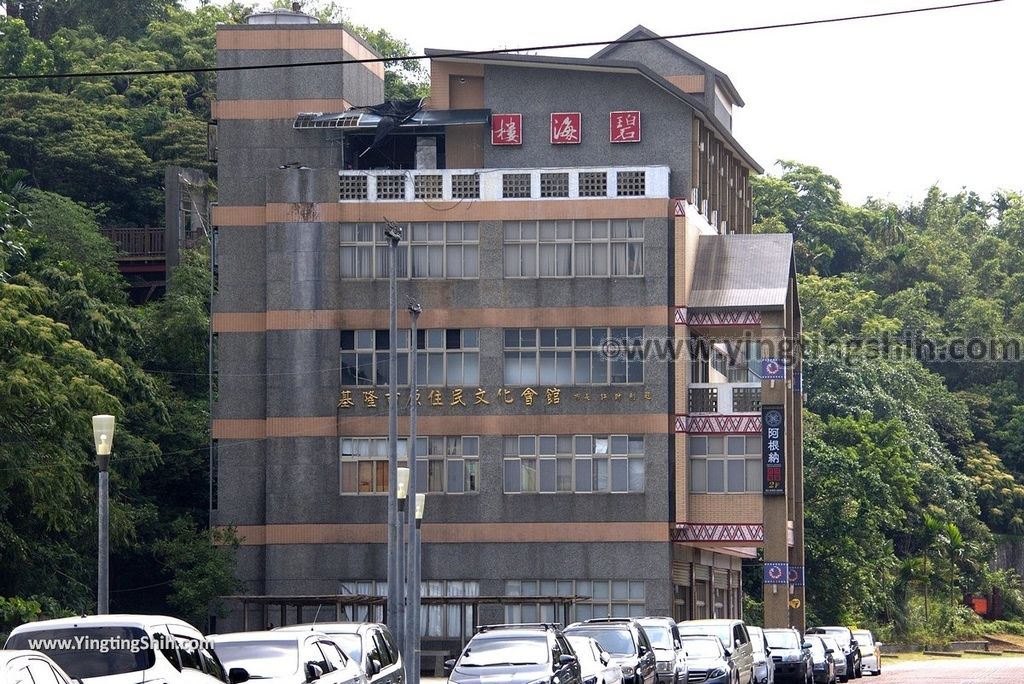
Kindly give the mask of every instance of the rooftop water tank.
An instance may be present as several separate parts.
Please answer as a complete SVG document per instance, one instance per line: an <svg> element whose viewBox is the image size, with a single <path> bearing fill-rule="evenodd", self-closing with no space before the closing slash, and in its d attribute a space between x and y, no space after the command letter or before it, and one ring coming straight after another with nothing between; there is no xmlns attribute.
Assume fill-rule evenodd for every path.
<svg viewBox="0 0 1024 684"><path fill-rule="evenodd" d="M319 23L318 19L301 11L299 3L294 2L291 10L285 9L275 9L267 11L255 13L246 17L246 23L252 25L287 24L293 25L298 24L315 24Z"/></svg>

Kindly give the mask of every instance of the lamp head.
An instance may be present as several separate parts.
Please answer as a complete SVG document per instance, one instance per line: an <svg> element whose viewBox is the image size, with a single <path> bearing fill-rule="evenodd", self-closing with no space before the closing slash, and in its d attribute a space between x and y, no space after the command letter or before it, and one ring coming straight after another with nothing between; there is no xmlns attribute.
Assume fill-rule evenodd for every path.
<svg viewBox="0 0 1024 684"><path fill-rule="evenodd" d="M102 456L107 456L111 453L115 424L115 417L111 415L96 415L92 417L94 440L97 455Z"/></svg>
<svg viewBox="0 0 1024 684"><path fill-rule="evenodd" d="M397 498L401 501L406 499L408 494L409 471L409 467L399 467L397 470L398 473L397 478Z"/></svg>
<svg viewBox="0 0 1024 684"><path fill-rule="evenodd" d="M424 493L417 493L415 497L415 517L417 521L422 520L424 514L426 494Z"/></svg>

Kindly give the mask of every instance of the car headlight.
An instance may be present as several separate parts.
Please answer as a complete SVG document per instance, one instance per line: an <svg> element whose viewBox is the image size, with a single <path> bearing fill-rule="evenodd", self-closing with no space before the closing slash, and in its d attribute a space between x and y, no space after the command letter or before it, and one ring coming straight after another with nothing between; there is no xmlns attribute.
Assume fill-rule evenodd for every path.
<svg viewBox="0 0 1024 684"><path fill-rule="evenodd" d="M802 656L798 654L788 654L783 657L783 662L800 662Z"/></svg>
<svg viewBox="0 0 1024 684"><path fill-rule="evenodd" d="M657 661L657 672L667 672L671 671L673 664L671 661Z"/></svg>
<svg viewBox="0 0 1024 684"><path fill-rule="evenodd" d="M596 684L597 682L597 677L598 676L594 675L583 680L583 684Z"/></svg>
<svg viewBox="0 0 1024 684"><path fill-rule="evenodd" d="M625 676L632 676L634 673L634 667L629 665L622 665L621 668L622 674Z"/></svg>
<svg viewBox="0 0 1024 684"><path fill-rule="evenodd" d="M708 672L708 678L714 678L724 676L728 673L726 669L727 668L719 667L712 670Z"/></svg>

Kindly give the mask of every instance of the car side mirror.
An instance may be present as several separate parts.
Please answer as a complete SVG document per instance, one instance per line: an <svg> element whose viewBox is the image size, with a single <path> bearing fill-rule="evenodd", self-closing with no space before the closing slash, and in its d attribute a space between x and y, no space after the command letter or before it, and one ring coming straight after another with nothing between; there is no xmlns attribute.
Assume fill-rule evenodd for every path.
<svg viewBox="0 0 1024 684"><path fill-rule="evenodd" d="M859 644L856 640L851 640L851 648L858 648Z"/></svg>
<svg viewBox="0 0 1024 684"><path fill-rule="evenodd" d="M730 649L726 648L725 650L724 648L724 654L727 658L731 656L732 655L732 651Z"/></svg>
<svg viewBox="0 0 1024 684"><path fill-rule="evenodd" d="M368 673L372 676L377 674L381 671L382 667L381 663L378 659L374 658L370 658L368 665Z"/></svg>
<svg viewBox="0 0 1024 684"><path fill-rule="evenodd" d="M602 653L600 657L600 662L604 665L606 666L610 663L610 659L606 654Z"/></svg>
<svg viewBox="0 0 1024 684"><path fill-rule="evenodd" d="M578 660L576 656L567 654L562 654L559 658L558 665L562 666L575 664Z"/></svg>
<svg viewBox="0 0 1024 684"><path fill-rule="evenodd" d="M322 668L317 664L312 662L308 662L305 667L306 679L307 682L312 682L321 678L324 673Z"/></svg>
<svg viewBox="0 0 1024 684"><path fill-rule="evenodd" d="M771 653L771 649L770 647L766 645L765 648L765 653L766 655L770 655Z"/></svg>
<svg viewBox="0 0 1024 684"><path fill-rule="evenodd" d="M250 680L250 676L248 672L245 668L236 667L230 669L228 673L228 680L229 684L242 684ZM81 680L77 680L81 684Z"/></svg>
<svg viewBox="0 0 1024 684"><path fill-rule="evenodd" d="M446 674L450 674L453 670L456 663L456 659L449 659L444 661L444 670Z"/></svg>
<svg viewBox="0 0 1024 684"><path fill-rule="evenodd" d="M803 642L801 646L802 650L809 650L813 647L812 646L809 642Z"/></svg>
<svg viewBox="0 0 1024 684"><path fill-rule="evenodd" d="M832 654L834 653L834 649L828 648L825 651L826 654Z"/></svg>
<svg viewBox="0 0 1024 684"><path fill-rule="evenodd" d="M875 644L875 646L879 647L879 648L883 646L883 643L878 641L876 641Z"/></svg>

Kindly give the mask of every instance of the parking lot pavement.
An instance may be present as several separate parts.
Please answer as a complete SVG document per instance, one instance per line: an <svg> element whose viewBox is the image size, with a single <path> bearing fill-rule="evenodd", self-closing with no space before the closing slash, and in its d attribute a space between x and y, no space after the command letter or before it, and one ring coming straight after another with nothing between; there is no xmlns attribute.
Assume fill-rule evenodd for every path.
<svg viewBox="0 0 1024 684"><path fill-rule="evenodd" d="M934 660L900 662L892 659L886 660L883 654L883 672L880 678L866 677L858 680L858 684L916 684L920 683L957 684L1007 684L1020 682L1024 677L1024 657L939 658Z"/></svg>

